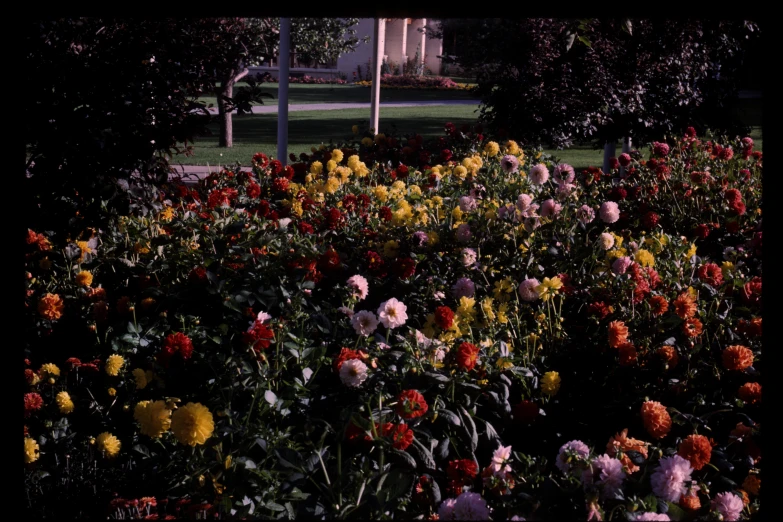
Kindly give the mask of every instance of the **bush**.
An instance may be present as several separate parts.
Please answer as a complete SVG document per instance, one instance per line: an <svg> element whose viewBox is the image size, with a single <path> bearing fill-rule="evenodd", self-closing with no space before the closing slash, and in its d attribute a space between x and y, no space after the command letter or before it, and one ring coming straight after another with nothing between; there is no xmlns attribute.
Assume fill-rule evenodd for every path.
<svg viewBox="0 0 783 522"><path fill-rule="evenodd" d="M450 89L470 89L470 84L459 84L447 77L433 76L392 75L388 74L384 74L381 78L381 85L383 88L406 89L431 89L435 90ZM355 83L365 86L371 86L373 81L363 81Z"/></svg>
<svg viewBox="0 0 783 522"><path fill-rule="evenodd" d="M578 173L537 151L486 141L479 130L447 126L447 136L428 144L418 137L357 135L357 141L322 150L287 168L257 153L252 168L218 171L194 187L173 183L160 196L155 214L124 216L104 230L88 231L80 242L31 230L27 237L25 320L25 480L29 513L37 516L138 518L149 515L279 518L379 518L506 519L517 516L556 520L650 512L697 516L720 510L725 519L758 511L761 296L761 156L748 140L700 140L691 134L652 145L652 157L622 156L628 176L592 169ZM671 466L679 479L660 474Z"/></svg>

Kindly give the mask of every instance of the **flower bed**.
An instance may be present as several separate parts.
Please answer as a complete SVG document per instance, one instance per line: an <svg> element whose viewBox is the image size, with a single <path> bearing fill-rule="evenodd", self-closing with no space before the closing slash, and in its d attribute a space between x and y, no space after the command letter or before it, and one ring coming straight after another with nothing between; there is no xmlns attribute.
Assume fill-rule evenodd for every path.
<svg viewBox="0 0 783 522"><path fill-rule="evenodd" d="M349 82L340 78L332 78L312 77L308 75L302 76L293 76L289 77L289 83L302 84L340 84L338 85L348 84ZM265 81L272 83L278 83L280 79L270 76Z"/></svg>
<svg viewBox="0 0 783 522"><path fill-rule="evenodd" d="M622 154L610 174L593 168L580 173L536 151L486 140L479 129L447 127L447 136L428 144L419 137L358 136L361 140L316 152L287 168L257 153L252 168L214 173L195 188L172 183L147 212L137 212L102 230L88 230L78 239L32 230L27 236L25 323L25 482L31 513L122 518L219 516L223 518L436 518L447 520L684 519L713 513L734 521L759 510L760 460L758 417L761 399L761 158L748 139L720 143L696 139L695 133L654 145L651 158Z"/></svg>
<svg viewBox="0 0 783 522"><path fill-rule="evenodd" d="M430 76L396 75L386 74L381 76L381 85L383 88L400 89L409 89L442 90L461 89L466 90L472 88L471 84L456 83L448 77ZM355 85L360 85L368 87L372 85L372 81L358 81Z"/></svg>

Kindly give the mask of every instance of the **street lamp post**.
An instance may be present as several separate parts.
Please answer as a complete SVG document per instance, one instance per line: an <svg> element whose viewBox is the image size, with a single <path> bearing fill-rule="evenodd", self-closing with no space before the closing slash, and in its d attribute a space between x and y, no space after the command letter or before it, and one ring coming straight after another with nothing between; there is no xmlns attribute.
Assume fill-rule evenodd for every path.
<svg viewBox="0 0 783 522"><path fill-rule="evenodd" d="M291 18L280 18L280 25L279 65L278 80L279 87L278 94L278 116L277 139L277 159L285 166L287 162L288 136L289 75L290 59L290 40Z"/></svg>

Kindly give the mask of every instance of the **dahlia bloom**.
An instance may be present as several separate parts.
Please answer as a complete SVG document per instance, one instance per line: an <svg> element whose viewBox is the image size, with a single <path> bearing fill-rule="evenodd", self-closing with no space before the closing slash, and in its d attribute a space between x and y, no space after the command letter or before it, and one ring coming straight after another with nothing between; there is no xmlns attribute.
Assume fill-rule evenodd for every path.
<svg viewBox="0 0 783 522"><path fill-rule="evenodd" d="M658 497L664 500L672 502L677 502L681 497L687 493L686 482L690 482L693 469L688 461L678 455L673 455L675 456L662 458L659 462L659 466L652 474L650 480L653 493Z"/></svg>
<svg viewBox="0 0 783 522"><path fill-rule="evenodd" d="M694 470L700 470L711 460L712 446L706 436L700 435L691 435L682 441L678 449L678 455L689 461Z"/></svg>
<svg viewBox="0 0 783 522"><path fill-rule="evenodd" d="M660 439L664 437L670 431L672 423L671 418L665 407L661 403L653 401L647 401L642 406L641 412L645 428L652 437Z"/></svg>
<svg viewBox="0 0 783 522"><path fill-rule="evenodd" d="M471 267L476 263L477 259L477 254L475 250L470 248L464 248L461 252L461 261L464 267Z"/></svg>
<svg viewBox="0 0 783 522"><path fill-rule="evenodd" d="M354 275L347 280L348 287L353 290L353 296L359 298L357 299L362 300L366 298L368 294L368 287L369 289L368 281L363 276L359 275Z"/></svg>
<svg viewBox="0 0 783 522"><path fill-rule="evenodd" d="M590 451L588 446L582 442L577 440L573 440L564 444L560 449L555 464L563 473L567 474L572 470L573 466L569 461L570 455L574 456L578 459L585 460L588 458Z"/></svg>
<svg viewBox="0 0 783 522"><path fill-rule="evenodd" d="M472 233L468 224L464 223L457 228L456 237L457 240L462 243L467 243L470 239L472 237Z"/></svg>
<svg viewBox="0 0 783 522"><path fill-rule="evenodd" d="M172 415L171 422L171 430L175 437L180 443L191 446L202 445L212 436L214 429L214 422L212 414L207 407L199 403L193 403L191 402L175 410Z"/></svg>
<svg viewBox="0 0 783 522"><path fill-rule="evenodd" d="M339 375L342 382L349 387L358 387L365 381L368 375L367 366L359 359L352 359L344 362L340 369Z"/></svg>
<svg viewBox="0 0 783 522"><path fill-rule="evenodd" d="M621 433L617 433L615 436L611 437L607 445L607 454L611 457L616 457L619 451L623 451L623 455L620 459L628 473L634 473L641 468L632 462L629 456L625 453L629 451L634 451L640 453L645 460L648 456L647 443L641 440L628 437L628 429L624 429Z"/></svg>
<svg viewBox="0 0 783 522"><path fill-rule="evenodd" d="M562 205L551 198L542 203L541 210L541 217L551 217L556 215L560 213L562 209Z"/></svg>
<svg viewBox="0 0 783 522"><path fill-rule="evenodd" d="M392 329L404 325L408 318L406 312L407 308L406 305L394 298L392 298L380 304L377 314L382 324L387 328Z"/></svg>
<svg viewBox="0 0 783 522"><path fill-rule="evenodd" d="M530 172L529 177L531 183L537 185L543 185L549 178L549 172L547 168L544 164L540 163L532 168Z"/></svg>
<svg viewBox="0 0 783 522"><path fill-rule="evenodd" d="M596 484L601 487L601 494L602 498L607 498L612 497L621 491L622 485L626 477L623 467L623 463L619 460L610 456L606 453L594 459L593 464L596 469L596 474L599 479Z"/></svg>
<svg viewBox="0 0 783 522"><path fill-rule="evenodd" d="M723 520L730 521L738 521L744 506L741 498L735 494L727 492L717 494L711 503L712 510L716 510L723 516Z"/></svg>
<svg viewBox="0 0 783 522"><path fill-rule="evenodd" d="M108 432L102 432L96 439L96 446L105 458L114 458L119 452L121 447L121 443L117 437Z"/></svg>
<svg viewBox="0 0 783 522"><path fill-rule="evenodd" d="M739 345L732 345L725 349L722 354L722 362L725 369L735 371L741 371L753 365L754 356L752 351L746 347Z"/></svg>
<svg viewBox="0 0 783 522"><path fill-rule="evenodd" d="M456 300L458 300L462 297L472 297L475 292L475 285L470 279L466 278L460 278L452 287L452 292Z"/></svg>
<svg viewBox="0 0 783 522"><path fill-rule="evenodd" d="M662 521L667 522L671 520L669 516L666 514L650 512L644 512L646 513L634 514L629 514L629 520L643 522L655 522Z"/></svg>
<svg viewBox="0 0 783 522"><path fill-rule="evenodd" d="M416 247L421 248L425 247L429 241L429 237L426 232L418 231L413 234L413 242Z"/></svg>
<svg viewBox="0 0 783 522"><path fill-rule="evenodd" d="M473 197L469 196L463 196L459 198L459 207L462 212L471 212L477 209L477 201Z"/></svg>
<svg viewBox="0 0 783 522"><path fill-rule="evenodd" d="M509 154L504 156L501 160L501 168L506 174L510 174L518 172L519 166L519 160L514 156Z"/></svg>
<svg viewBox="0 0 783 522"><path fill-rule="evenodd" d="M453 514L455 520L485 521L489 519L490 512L486 502L479 493L465 492L458 496L454 505Z"/></svg>
<svg viewBox="0 0 783 522"><path fill-rule="evenodd" d="M585 225L593 221L595 217L595 213L594 209L587 205L583 205L577 210L576 215L578 220ZM613 238L612 241L613 244Z"/></svg>
<svg viewBox="0 0 783 522"><path fill-rule="evenodd" d="M599 243L604 250L608 250L612 248L615 244L615 240L613 235L605 232L599 236Z"/></svg>
<svg viewBox="0 0 783 522"><path fill-rule="evenodd" d="M354 314L351 318L351 324L357 333L358 335L369 336L377 329L379 322L375 314L370 311L363 310Z"/></svg>
<svg viewBox="0 0 783 522"><path fill-rule="evenodd" d="M454 507L456 503L456 498L450 498L443 501L440 506L438 512L439 520L456 520L454 513Z"/></svg>
<svg viewBox="0 0 783 522"><path fill-rule="evenodd" d="M613 223L619 220L620 213L619 208L616 202L610 201L602 203L599 212L600 218L606 223Z"/></svg>
<svg viewBox="0 0 783 522"><path fill-rule="evenodd" d="M516 205L519 210L523 212L527 210L531 206L533 199L531 195L524 194L519 195L517 200Z"/></svg>
<svg viewBox="0 0 783 522"><path fill-rule="evenodd" d="M526 279L520 283L519 288L519 293L521 298L525 301L532 302L539 299L539 295L536 289L540 284L538 280L534 278L529 278L531 279Z"/></svg>
<svg viewBox="0 0 783 522"><path fill-rule="evenodd" d="M570 184L574 182L575 176L575 172L573 167L565 163L556 165L553 172L553 180L557 185Z"/></svg>
<svg viewBox="0 0 783 522"><path fill-rule="evenodd" d="M620 275L625 273L632 263L631 257L621 257L616 259L612 265L612 270L615 274Z"/></svg>

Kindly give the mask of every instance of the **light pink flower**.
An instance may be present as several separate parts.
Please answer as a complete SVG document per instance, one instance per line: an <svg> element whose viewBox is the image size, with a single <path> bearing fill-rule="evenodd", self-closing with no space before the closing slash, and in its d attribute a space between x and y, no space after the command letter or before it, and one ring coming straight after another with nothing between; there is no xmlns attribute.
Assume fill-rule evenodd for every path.
<svg viewBox="0 0 783 522"><path fill-rule="evenodd" d="M599 211L599 214L602 220L607 223L612 223L616 222L619 218L620 213L619 208L616 202L611 201L607 201L602 204Z"/></svg>
<svg viewBox="0 0 783 522"><path fill-rule="evenodd" d="M597 485L602 487L601 492L602 498L610 498L621 491L622 485L626 477L623 467L623 463L618 459L611 457L606 453L594 459L593 464L594 468L598 477Z"/></svg>
<svg viewBox="0 0 783 522"><path fill-rule="evenodd" d="M338 311L346 315L349 319L353 317L354 315L354 311L347 307L343 306L338 308Z"/></svg>
<svg viewBox="0 0 783 522"><path fill-rule="evenodd" d="M359 275L354 275L348 279L347 283L349 287L353 289L353 296L359 298L357 299L362 300L366 298L368 294L368 281L363 276Z"/></svg>
<svg viewBox="0 0 783 522"><path fill-rule="evenodd" d="M560 448L555 464L563 473L567 473L573 468L573 460L571 463L567 462L569 456L568 453L574 454L581 459L586 459L589 455L589 447L581 441L574 440L566 443Z"/></svg>
<svg viewBox="0 0 783 522"><path fill-rule="evenodd" d="M421 345L425 348L430 348L428 347L432 344L432 340L426 337L422 332L418 330L414 330L414 335L417 345Z"/></svg>
<svg viewBox="0 0 783 522"><path fill-rule="evenodd" d="M339 374L341 380L346 386L353 387L358 387L367 379L367 367L360 359L350 359L342 363Z"/></svg>
<svg viewBox="0 0 783 522"><path fill-rule="evenodd" d="M471 267L476 263L477 259L477 254L475 250L470 248L464 248L461 252L461 258L462 264L466 267Z"/></svg>
<svg viewBox="0 0 783 522"><path fill-rule="evenodd" d="M730 521L738 521L744 506L742 499L734 493L725 492L717 494L711 503L712 510L716 510L723 516L723 520Z"/></svg>
<svg viewBox="0 0 783 522"><path fill-rule="evenodd" d="M526 279L520 283L519 288L519 294L521 298L525 301L531 302L535 301L540 298L535 288L541 284L536 278L529 278L531 279Z"/></svg>
<svg viewBox="0 0 783 522"><path fill-rule="evenodd" d="M377 329L379 323L377 317L370 311L363 310L354 314L351 319L351 323L358 335L369 336Z"/></svg>
<svg viewBox="0 0 783 522"><path fill-rule="evenodd" d="M461 211L466 212L471 212L477 209L477 202L473 197L469 196L463 196L459 198L459 207Z"/></svg>
<svg viewBox="0 0 783 522"><path fill-rule="evenodd" d="M541 216L545 217L549 217L554 216L560 213L562 209L562 205L553 199L548 199L542 203L541 210Z"/></svg>
<svg viewBox="0 0 783 522"><path fill-rule="evenodd" d="M553 175L553 181L559 185L570 184L574 181L575 177L575 172L572 166L565 164L559 164L554 168Z"/></svg>
<svg viewBox="0 0 783 522"><path fill-rule="evenodd" d="M518 158L512 155L505 155L501 160L501 166L503 170L506 174L509 174L518 172L519 164Z"/></svg>
<svg viewBox="0 0 783 522"><path fill-rule="evenodd" d="M631 257L621 257L616 259L612 265L612 270L615 274L620 275L625 273L632 263Z"/></svg>
<svg viewBox="0 0 783 522"><path fill-rule="evenodd" d="M571 184L565 183L562 184L560 184L556 190L556 195L558 199L562 201L566 199L570 196L572 191L576 186Z"/></svg>
<svg viewBox="0 0 783 522"><path fill-rule="evenodd" d="M438 301L442 301L446 297L445 293L441 291L434 292L433 297L433 298Z"/></svg>
<svg viewBox="0 0 783 522"><path fill-rule="evenodd" d="M587 205L582 205L576 212L577 219L582 223L587 224L593 221L595 217L595 213L594 209Z"/></svg>
<svg viewBox="0 0 783 522"><path fill-rule="evenodd" d="M519 209L519 210L524 212L531 204L533 200L532 195L524 194L519 195L517 200L516 205Z"/></svg>
<svg viewBox="0 0 783 522"><path fill-rule="evenodd" d="M675 456L663 458L659 461L659 465L651 476L651 485L653 493L660 498L672 502L677 502L687 491L686 482L691 481L691 474L693 470L688 460L683 458L678 455L673 455Z"/></svg>
<svg viewBox="0 0 783 522"><path fill-rule="evenodd" d="M475 285L470 279L466 278L460 278L452 287L452 292L456 300L458 300L462 297L473 297L475 290Z"/></svg>
<svg viewBox="0 0 783 522"><path fill-rule="evenodd" d="M510 459L512 446L503 447L501 444L494 452L493 455L491 465L496 472L501 470L506 461Z"/></svg>
<svg viewBox="0 0 783 522"><path fill-rule="evenodd" d="M407 306L395 298L391 298L381 304L378 310L378 316L382 324L387 328L392 329L404 325L408 317L406 313Z"/></svg>
<svg viewBox="0 0 783 522"><path fill-rule="evenodd" d="M269 314L265 312L262 311L258 313L257 317L257 321L263 324L271 320L272 316Z"/></svg>
<svg viewBox="0 0 783 522"><path fill-rule="evenodd" d="M483 521L489 520L490 513L486 501L482 498L480 494L471 492L465 492L458 496L454 505L453 515L456 520Z"/></svg>
<svg viewBox="0 0 783 522"><path fill-rule="evenodd" d="M633 515L629 515L629 519L633 521L648 522L667 522L671 520L667 514L662 514L650 512L646 512L639 514Z"/></svg>
<svg viewBox="0 0 783 522"><path fill-rule="evenodd" d="M459 242L464 243L468 242L472 236L472 233L468 224L464 223L458 226L458 228L456 233L456 237Z"/></svg>
<svg viewBox="0 0 783 522"><path fill-rule="evenodd" d="M547 168L544 164L540 163L532 168L530 172L529 178L531 183L537 185L541 185L545 183L549 178L549 172Z"/></svg>
<svg viewBox="0 0 783 522"><path fill-rule="evenodd" d="M605 232L600 235L598 240L601 246L605 250L609 250L614 246L615 242L614 235Z"/></svg>

